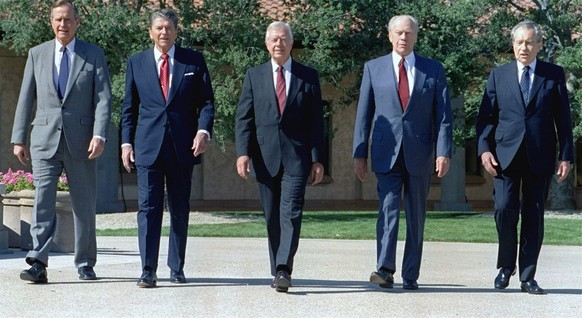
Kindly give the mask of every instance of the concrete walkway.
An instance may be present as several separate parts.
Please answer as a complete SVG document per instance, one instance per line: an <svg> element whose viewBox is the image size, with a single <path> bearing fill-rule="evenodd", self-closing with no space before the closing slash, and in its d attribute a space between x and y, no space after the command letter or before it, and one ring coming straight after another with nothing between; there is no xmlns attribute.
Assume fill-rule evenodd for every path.
<svg viewBox="0 0 582 318"><path fill-rule="evenodd" d="M384 290L370 284L367 279L375 264L375 241L323 240L301 240L291 287L288 294L277 293L269 287L270 280L266 239L216 238L189 238L185 271L189 282L183 286L168 282L169 270L166 266L167 238L163 240L160 261L158 289L141 289L135 286L141 271L136 237L98 237L99 252L96 270L99 280L88 282L78 280L71 253L51 255L47 285L35 285L19 280L19 272L26 267L24 260L25 252L18 250L0 256L0 317L358 317L582 317L582 247L543 246L537 277L538 282L547 291L547 295L528 295L519 291L519 280L514 276L508 289L503 291L493 290L493 280L497 273L495 269L496 244L426 243L419 291L406 291L401 288L401 280L397 274L395 289ZM399 242L398 263L402 260L403 242Z"/></svg>

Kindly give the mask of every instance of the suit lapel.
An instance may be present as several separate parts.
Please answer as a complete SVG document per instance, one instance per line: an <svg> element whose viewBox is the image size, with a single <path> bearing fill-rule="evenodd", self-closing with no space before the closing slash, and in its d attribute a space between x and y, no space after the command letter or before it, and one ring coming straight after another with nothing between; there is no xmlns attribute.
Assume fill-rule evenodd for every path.
<svg viewBox="0 0 582 318"><path fill-rule="evenodd" d="M415 99L417 99L422 93L422 89L424 85L427 75L427 65L424 59L415 54L415 71L413 89L407 106L405 112L410 108L408 107L414 107L415 103Z"/></svg>
<svg viewBox="0 0 582 318"><path fill-rule="evenodd" d="M82 41L77 39L75 44L75 48L73 53L74 55L73 62L70 73L65 94L62 100L65 100L69 94L70 90L72 86L76 81L76 80L84 66L86 62L87 58L86 52L87 48L86 44Z"/></svg>
<svg viewBox="0 0 582 318"><path fill-rule="evenodd" d="M265 63L261 66L260 73L260 80L259 84L266 92L266 96L267 98L266 103L258 103L258 105L266 105L265 113L275 113L279 121L281 117L279 113L274 83L273 80L271 61L269 59L269 62Z"/></svg>
<svg viewBox="0 0 582 318"><path fill-rule="evenodd" d="M177 91L180 86L185 74L186 65L181 62L182 58L182 53L181 49L177 46L175 46L174 60L172 80L170 91L168 94L166 105L168 105Z"/></svg>
<svg viewBox="0 0 582 318"><path fill-rule="evenodd" d="M518 71L517 64L514 60L506 69L503 78L505 78L505 84L508 89L512 92L513 98L517 101L516 105L520 105L522 109L525 109L525 106L519 85L518 76Z"/></svg>
<svg viewBox="0 0 582 318"><path fill-rule="evenodd" d="M298 92L303 83L303 79L302 79L300 66L294 61L292 59L291 73L288 96L287 96L285 109L290 106L297 95Z"/></svg>
<svg viewBox="0 0 582 318"><path fill-rule="evenodd" d="M54 51L55 53L55 40L50 40L51 45L47 45L47 49L43 51L42 55L40 58L42 62L41 69L41 78L50 78L50 82L49 86L51 87L52 95L55 99L59 100L58 94L57 92L57 88L54 81L54 74L56 71Z"/></svg>
<svg viewBox="0 0 582 318"><path fill-rule="evenodd" d="M534 74L534 79L530 92L529 97L530 95L529 104L525 106L527 106L532 104L533 97L535 96L537 92L540 88L545 80L543 64L538 60Z"/></svg>
<svg viewBox="0 0 582 318"><path fill-rule="evenodd" d="M142 61L143 65L142 69L143 69L148 83L151 83L152 91L157 91L157 94L161 104L165 104L162 89L160 84L156 61L155 58L153 48L150 48L145 54Z"/></svg>

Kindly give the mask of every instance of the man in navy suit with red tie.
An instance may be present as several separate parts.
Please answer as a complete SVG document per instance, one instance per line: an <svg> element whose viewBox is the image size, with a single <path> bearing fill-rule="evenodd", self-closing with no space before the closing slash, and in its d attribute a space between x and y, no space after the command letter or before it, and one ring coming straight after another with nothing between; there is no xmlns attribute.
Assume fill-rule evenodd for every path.
<svg viewBox="0 0 582 318"><path fill-rule="evenodd" d="M190 208L189 204L193 166L200 163L201 154L207 149L214 121L214 99L210 78L205 61L201 53L174 45L177 37L178 18L174 12L167 8L152 14L149 34L154 43L154 47L134 55L128 60L125 87L125 96L121 112L122 144L122 159L125 169L129 172L136 166L138 177L138 227L139 245L143 271L138 283L139 287L156 287L158 259L164 200L164 182L167 188L171 224L170 228L168 265L170 269L170 281L174 283L186 283L186 278L183 271Z"/></svg>
<svg viewBox="0 0 582 318"><path fill-rule="evenodd" d="M509 284L509 280L516 270L516 261L519 254L519 276L522 291L532 294L544 294L534 278L543 238L544 206L554 170L560 183L570 172L570 162L574 159L571 116L566 88L564 70L559 66L536 59L537 54L542 47L542 31L539 25L531 21L525 21L516 25L511 32L513 48L516 60L491 70L477 119L476 128L478 143L478 152L485 170L494 177L495 217L499 242L497 265L499 273L494 282L495 289L505 289ZM521 214L521 229L518 242L517 225ZM555 153L558 141L559 152ZM556 169L556 154L558 159L558 164Z"/></svg>
<svg viewBox="0 0 582 318"><path fill-rule="evenodd" d="M355 174L362 181L366 179L368 150L371 154L371 168L375 172L378 185L379 211L376 229L377 233L377 270L370 275L370 282L385 288L392 288L394 283L396 249L401 193L404 197L406 221L406 240L402 270L402 288L412 290L417 290L422 257L424 224L426 216L426 204L432 172L436 172L438 177L443 177L448 171L452 149L452 139L451 108L444 68L439 62L425 58L413 52L419 29L417 18L407 15L392 17L388 26L389 38L394 50L389 54L369 61L365 64L355 122L353 150Z"/></svg>

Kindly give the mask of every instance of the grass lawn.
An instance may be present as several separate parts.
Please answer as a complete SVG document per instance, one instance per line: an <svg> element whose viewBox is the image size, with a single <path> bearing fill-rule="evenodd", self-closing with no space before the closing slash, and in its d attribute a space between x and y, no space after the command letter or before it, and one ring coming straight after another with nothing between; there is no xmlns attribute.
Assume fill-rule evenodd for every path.
<svg viewBox="0 0 582 318"><path fill-rule="evenodd" d="M425 227L425 241L471 242L488 243L497 243L497 237L494 220L491 214L485 214L474 212L439 212L428 212ZM305 211L303 217L301 238L349 239L375 239L375 228L377 212L347 211ZM264 221L252 221L250 222L190 225L189 230L189 236L208 237L266 237L266 230ZM573 245L582 246L582 219L546 218L544 244L557 245ZM120 229L118 230L98 230L96 235L109 236L137 236L137 229ZM248 217L253 219L263 214L259 212L211 212L215 215L225 215L241 217ZM405 236L405 216L401 212L400 223L399 240L403 240ZM170 228L164 227L161 235L167 236Z"/></svg>

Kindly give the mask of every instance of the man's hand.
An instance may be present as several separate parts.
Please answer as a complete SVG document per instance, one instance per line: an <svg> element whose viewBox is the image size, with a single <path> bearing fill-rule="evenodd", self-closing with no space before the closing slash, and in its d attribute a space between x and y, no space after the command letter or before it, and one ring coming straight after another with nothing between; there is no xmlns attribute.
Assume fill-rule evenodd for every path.
<svg viewBox="0 0 582 318"><path fill-rule="evenodd" d="M310 178L312 185L315 185L321 182L323 178L324 172L324 168L322 164L318 162L313 162L312 165L310 174Z"/></svg>
<svg viewBox="0 0 582 318"><path fill-rule="evenodd" d="M121 154L122 162L124 167L128 173L131 173L131 171L134 167L135 160L134 153L132 146L127 145L129 146L123 146L122 149L122 156Z"/></svg>
<svg viewBox="0 0 582 318"><path fill-rule="evenodd" d="M356 174L358 178L363 183L365 179L367 174L367 158L354 158L354 169Z"/></svg>
<svg viewBox="0 0 582 318"><path fill-rule="evenodd" d="M14 144L13 149L13 153L23 165L27 166L30 159L30 157L27 149L25 144Z"/></svg>
<svg viewBox="0 0 582 318"><path fill-rule="evenodd" d="M449 169L450 165L450 161L448 157L440 156L436 158L435 167L435 171L437 172L437 176L440 178L444 177L447 173Z"/></svg>
<svg viewBox="0 0 582 318"><path fill-rule="evenodd" d="M250 157L246 155L245 155L238 157L236 163L237 172L240 177L246 180L250 171Z"/></svg>
<svg viewBox="0 0 582 318"><path fill-rule="evenodd" d="M569 161L559 161L557 170L556 174L558 177L557 181L558 183L564 180L568 175L571 169L571 166Z"/></svg>
<svg viewBox="0 0 582 318"><path fill-rule="evenodd" d="M88 150L89 155L87 159L95 159L99 157L103 152L105 146L105 142L99 138L95 137L91 140Z"/></svg>
<svg viewBox="0 0 582 318"><path fill-rule="evenodd" d="M200 132L194 137L192 148L194 156L196 157L203 153L207 150L208 144L209 144L208 137L205 133Z"/></svg>
<svg viewBox="0 0 582 318"><path fill-rule="evenodd" d="M499 166L492 153L490 152L484 152L481 156L482 165L489 174L493 176L497 176L497 167Z"/></svg>

